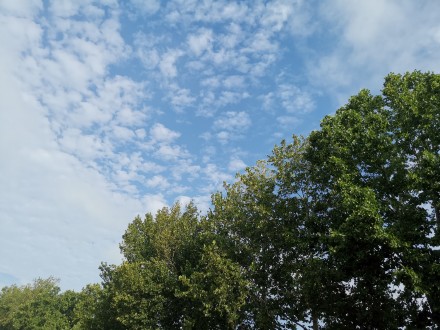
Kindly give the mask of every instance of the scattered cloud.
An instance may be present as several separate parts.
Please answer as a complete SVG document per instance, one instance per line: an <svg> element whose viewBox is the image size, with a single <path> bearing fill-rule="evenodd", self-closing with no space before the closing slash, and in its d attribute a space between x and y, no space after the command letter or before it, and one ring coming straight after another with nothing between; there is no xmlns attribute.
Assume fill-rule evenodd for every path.
<svg viewBox="0 0 440 330"><path fill-rule="evenodd" d="M187 150L186 150L182 147L178 145L160 145L158 149L156 150L155 155L158 159L166 161L176 161L182 158L188 158L190 155Z"/></svg>
<svg viewBox="0 0 440 330"><path fill-rule="evenodd" d="M334 45L328 52L315 57L309 64L312 78L318 84L343 93L348 90L352 92L362 87L379 88L382 78L391 71L398 72L411 71L415 69L426 70L438 70L440 66L437 60L437 54L440 49L439 31L440 24L436 13L440 10L440 3L403 1L399 2L377 0L373 1L362 1L357 4L344 0L338 0L330 5L322 3L319 14L325 19L321 23L321 29L325 29L330 34L339 36ZM362 75L364 79L361 83L354 72Z"/></svg>
<svg viewBox="0 0 440 330"><path fill-rule="evenodd" d="M212 46L213 33L212 30L206 29L200 29L197 34L195 34L189 35L188 40L188 45L191 50L195 55L195 56L199 56L204 52L209 50Z"/></svg>
<svg viewBox="0 0 440 330"><path fill-rule="evenodd" d="M280 98L281 104L285 110L289 113L297 113L295 114L306 113L312 111L315 107L315 105L312 96L308 93L302 90L296 86L291 84L283 84L279 86L277 93L278 97Z"/></svg>
<svg viewBox="0 0 440 330"><path fill-rule="evenodd" d="M228 89L239 89L244 87L245 85L245 80L244 76L240 75L233 75L228 77L223 80L223 86Z"/></svg>
<svg viewBox="0 0 440 330"><path fill-rule="evenodd" d="M146 181L146 185L151 188L156 188L160 190L164 190L170 187L170 184L166 178L160 175L156 175L150 178Z"/></svg>
<svg viewBox="0 0 440 330"><path fill-rule="evenodd" d="M175 131L171 130L167 128L163 125L159 123L157 123L153 125L153 126L150 130L150 134L154 142L164 143L164 142L168 143L172 142L180 136L181 134Z"/></svg>
<svg viewBox="0 0 440 330"><path fill-rule="evenodd" d="M246 129L251 125L251 121L250 117L246 112L242 111L235 112L233 111L227 111L223 116L214 121L214 126L218 129L229 131L240 131Z"/></svg>
<svg viewBox="0 0 440 330"><path fill-rule="evenodd" d="M129 0L129 2L132 6L134 10L136 13L140 13L147 16L154 15L160 9L161 5L160 1L158 0Z"/></svg>
<svg viewBox="0 0 440 330"><path fill-rule="evenodd" d="M230 161L228 167L229 171L234 172L238 172L246 168L248 166L239 158L233 157Z"/></svg>
<svg viewBox="0 0 440 330"><path fill-rule="evenodd" d="M222 187L222 181L233 181L233 174L265 157L277 140L290 137L292 133L306 133L318 125L320 117L334 110L361 87L380 88L382 78L390 71L439 70L440 24L437 18L440 7L436 2L351 1L343 0L318 4L300 0L242 1L211 1L183 0L166 2L133 0L77 1L4 0L0 2L0 44L0 157L0 211L3 230L0 234L0 281L29 282L33 277L53 275L62 279L62 288L79 288L84 284L99 280L97 266L102 261L119 262L118 247L121 233L135 215L154 211L177 200L186 202L192 199L205 211L210 205L210 193Z"/></svg>
<svg viewBox="0 0 440 330"><path fill-rule="evenodd" d="M176 49L171 49L173 50L168 50L166 53L161 56L161 61L160 59L159 67L161 72L165 78L173 78L177 76L177 70L176 63L179 58L180 57L184 55L184 52L180 50Z"/></svg>
<svg viewBox="0 0 440 330"><path fill-rule="evenodd" d="M175 110L180 111L185 107L191 106L195 101L196 99L195 97L191 96L191 92L190 90L185 88L181 88L176 85L171 85L170 87L169 96L170 101L171 99L171 104L173 105Z"/></svg>

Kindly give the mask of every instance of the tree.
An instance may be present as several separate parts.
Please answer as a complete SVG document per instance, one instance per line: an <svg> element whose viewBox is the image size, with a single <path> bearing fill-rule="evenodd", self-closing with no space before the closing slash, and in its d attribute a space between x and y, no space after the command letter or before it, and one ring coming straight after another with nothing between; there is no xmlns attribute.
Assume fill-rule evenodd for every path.
<svg viewBox="0 0 440 330"><path fill-rule="evenodd" d="M108 292L104 291L101 285L97 284L87 284L79 293L77 302L74 308L74 326L71 328L77 330L82 329L87 330L124 329L121 323L117 321L116 317L110 306L110 300Z"/></svg>
<svg viewBox="0 0 440 330"><path fill-rule="evenodd" d="M233 329L240 321L241 315L240 311L245 299L246 282L241 278L241 268L229 259L218 249L214 240L210 240L203 230L203 219L201 219L195 206L191 203L182 211L179 204L158 211L155 217L148 213L143 220L137 216L129 226L120 245L125 261L119 266L102 264L101 268L105 295L109 298L109 307L116 323L124 328L141 329L197 329L202 327L208 329Z"/></svg>
<svg viewBox="0 0 440 330"><path fill-rule="evenodd" d="M182 290L175 293L179 297L183 298L187 301L185 313L186 316L183 328L188 329L235 329L243 318L242 308L245 304L248 293L248 283L243 276L243 271L241 267L230 259L226 257L225 253L219 250L215 240L210 244L204 246L200 261L190 275L183 275L179 276L179 280L182 285Z"/></svg>
<svg viewBox="0 0 440 330"><path fill-rule="evenodd" d="M66 329L70 329L74 327L77 321L75 313L75 309L77 305L80 300L80 294L72 290L68 290L58 294L58 307L62 315L66 318L67 324Z"/></svg>
<svg viewBox="0 0 440 330"><path fill-rule="evenodd" d="M320 130L312 132L306 140L295 137L291 145L284 142L275 149L267 162L262 162L237 177L237 183L226 185L224 194L217 193L213 198L214 210L208 215L218 240L230 258L249 270L245 274L251 285L251 292L246 308L250 313L251 324L257 328L281 328L280 319L299 327L309 320L316 330L321 322L326 329L356 328L383 329L396 329L400 327L423 328L433 327L439 324L439 261L437 228L440 143L439 139L439 76L429 73L423 74L417 71L403 76L391 74L385 79L383 95L373 96L368 90L363 90L332 116L328 116L322 121Z"/></svg>
<svg viewBox="0 0 440 330"><path fill-rule="evenodd" d="M238 263L245 271L244 275L250 284L250 295L247 300L246 309L248 316L247 323L256 328L272 329L279 325L278 317L280 314L276 290L275 278L270 270L280 264L280 254L277 246L273 245L279 222L275 220L277 216L273 191L275 187L275 181L271 171L267 167L265 162L261 162L252 168L248 168L245 174L237 176L237 181L233 184L225 185L225 194L218 193L213 196L214 210L208 214L208 219L211 226L210 230L216 238L220 248L227 253L228 257Z"/></svg>
<svg viewBox="0 0 440 330"><path fill-rule="evenodd" d="M60 297L59 295L60 289L57 284L57 280L51 278L46 279L37 279L31 284L19 287L15 285L2 288L0 295L0 328L6 330L21 329L19 330L32 329L70 329L70 324L68 318L60 307Z"/></svg>
<svg viewBox="0 0 440 330"><path fill-rule="evenodd" d="M440 278L440 253L438 247L440 243L440 112L440 74L415 72L402 75L391 74L386 78L383 92L386 106L392 109L390 119L395 144L401 156L405 161L405 169L408 180L408 188L413 196L414 202L419 208L423 208L423 218L419 228L414 231L424 233L426 239L422 242L417 242L418 251L408 261L415 274L415 280L418 289L425 294L429 304L433 321L438 327L440 323L440 287L438 279Z"/></svg>
<svg viewBox="0 0 440 330"><path fill-rule="evenodd" d="M438 88L439 76L429 73L423 74L417 71L403 76L391 74L386 78L382 96L372 96L366 89L350 99L347 105L338 110L334 116L324 118L319 131L312 132L309 138L310 148L306 156L311 165L311 178L316 186L315 196L327 206L323 215L328 223L329 258L338 270L342 270L347 293L342 306L340 302L330 309L337 312L341 306L338 316L327 315L329 325L341 323L377 328L396 328L400 326L427 327L433 322L438 325L438 284L431 284L438 282L438 257L432 232L434 228L433 215L426 205L436 206L435 188L438 183L436 162L439 154L438 149L439 135L435 128L439 125ZM349 315L344 316L342 310L350 310ZM431 175L429 184L425 179L426 175Z"/></svg>
<svg viewBox="0 0 440 330"><path fill-rule="evenodd" d="M326 274L317 272L326 261L323 255L322 245L315 234L315 222L310 211L312 202L304 153L307 147L307 141L296 136L291 144L284 143L274 149L268 161L260 161L256 166L248 168L244 174L238 175L235 184L225 185L225 192L213 195L214 208L207 217L213 226L212 230L230 258L240 264L246 270L245 275L250 284L250 293L245 308L247 312L249 327L271 329L301 326L312 320L317 321L318 310L325 300L320 287L316 286L316 276L321 275L325 278L331 278Z"/></svg>

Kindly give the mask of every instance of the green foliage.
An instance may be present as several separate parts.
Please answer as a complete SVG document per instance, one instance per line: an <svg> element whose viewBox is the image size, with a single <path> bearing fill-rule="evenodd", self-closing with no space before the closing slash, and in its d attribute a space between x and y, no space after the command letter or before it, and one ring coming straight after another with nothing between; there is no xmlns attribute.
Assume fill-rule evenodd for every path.
<svg viewBox="0 0 440 330"><path fill-rule="evenodd" d="M185 275L180 276L179 280L182 285L182 290L176 293L177 296L184 298L189 302L190 309L184 312L189 316L185 320L184 328L201 329L199 328L212 329L234 329L241 317L240 311L244 304L248 293L247 287L248 283L243 277L243 271L240 266L229 259L219 249L215 241L208 246L204 246L200 262L197 267L189 276Z"/></svg>
<svg viewBox="0 0 440 330"><path fill-rule="evenodd" d="M80 330L78 329L84 330L88 329L93 330L116 329L125 329L116 319L110 308L110 301L108 293L104 291L101 285L97 284L90 284L85 287L82 290L79 294L77 303L74 308L74 325L71 329Z"/></svg>
<svg viewBox="0 0 440 330"><path fill-rule="evenodd" d="M438 271L439 255L435 248L438 238L431 234L439 224L434 225L433 219L439 220L439 118L439 76L429 73L412 72L403 76L391 74L386 78L383 95L373 96L369 91L363 90L332 116L327 116L322 122L320 130L312 132L306 140L296 137L290 145L284 141L276 147L266 163L261 162L238 177L236 183L225 186L225 193L215 195L213 199L214 209L208 217L214 225L218 240L231 258L247 269L246 276L252 285L247 307L251 316L251 323L257 328L274 328L282 326L276 321L283 319L292 325L311 320L316 329L319 319L325 329L357 328L394 329L406 326L420 328L438 325Z"/></svg>
<svg viewBox="0 0 440 330"><path fill-rule="evenodd" d="M2 289L0 295L0 328L5 330L20 329L24 330L45 329L70 329L70 316L72 315L69 311L72 305L67 297L70 293L60 296L57 281L52 278L47 279L38 279L32 284L19 287L14 285ZM74 299L72 294L70 298Z"/></svg>
<svg viewBox="0 0 440 330"><path fill-rule="evenodd" d="M439 115L438 74L414 72L403 76L391 74L386 78L382 96L373 96L366 90L351 98L348 104L336 112L335 116L325 118L319 131L312 132L309 138L310 148L305 157L310 163L310 177L314 187L316 201L326 206L320 217L325 218L329 229L328 249L330 265L340 272L342 283L349 284L343 299L324 313L324 320L329 317L328 327L340 328L341 323L353 326L380 328L397 328L403 326L426 328L433 322L438 325L438 285L433 283L431 268L438 263L438 253L431 247L437 244L431 234L434 228L433 216L429 211L429 206L437 213L436 188L439 182L436 164L439 153L438 119ZM429 173L431 181L422 179ZM345 317L343 311L349 311Z"/></svg>
<svg viewBox="0 0 440 330"><path fill-rule="evenodd" d="M120 266L102 265L103 290L109 299L109 309L117 323L127 329L200 329L234 329L242 315L240 311L246 297L247 283L242 277L242 271L239 265L228 259L217 247L214 241L210 240L204 232L205 220L200 218L195 205L189 204L183 211L178 203L171 208L163 208L154 217L148 213L143 220L138 217L131 223L123 237L121 250L126 259Z"/></svg>

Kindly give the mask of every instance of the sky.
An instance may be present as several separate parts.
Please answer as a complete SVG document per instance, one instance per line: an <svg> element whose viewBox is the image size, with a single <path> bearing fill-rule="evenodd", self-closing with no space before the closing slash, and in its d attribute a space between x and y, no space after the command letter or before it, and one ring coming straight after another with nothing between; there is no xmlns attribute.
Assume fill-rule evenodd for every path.
<svg viewBox="0 0 440 330"><path fill-rule="evenodd" d="M297 0L252 1L64 0L0 0L0 286L29 283L36 278L53 276L60 279L60 288L79 290L87 284L100 282L98 266L101 262L120 263L119 244L126 227L135 217L178 202L194 201L203 212L210 208L210 194L222 189L222 182L233 182L236 173L267 157L275 145L297 133L305 135L318 127L323 117L334 112L363 87L379 94L385 75L415 70L440 72L440 1L360 0L307 1Z"/></svg>

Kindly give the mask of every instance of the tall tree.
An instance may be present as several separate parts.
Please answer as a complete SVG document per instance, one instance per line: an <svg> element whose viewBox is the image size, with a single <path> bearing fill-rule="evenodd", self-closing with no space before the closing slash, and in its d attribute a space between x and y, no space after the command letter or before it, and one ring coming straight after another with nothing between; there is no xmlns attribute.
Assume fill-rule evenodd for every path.
<svg viewBox="0 0 440 330"><path fill-rule="evenodd" d="M405 161L405 172L408 178L408 189L413 197L413 204L422 209L423 216L418 228L414 227L414 233L422 233L423 237L411 245L417 248L417 253L412 251L412 257L408 261L416 275L414 275L417 287L421 292L425 292L430 308L432 317L436 325L440 327L440 252L438 248L440 244L440 90L440 75L432 73L423 73L416 71L405 75L391 74L386 77L383 92L386 106L390 109L390 120L395 144L401 156ZM417 227L417 222L408 217L409 221L415 222ZM429 236L425 235L428 230Z"/></svg>
<svg viewBox="0 0 440 330"><path fill-rule="evenodd" d="M347 285L345 304L337 303L345 310L351 310L347 318L335 318L335 323L342 322L377 328L396 328L400 326L427 327L433 322L438 325L438 283L432 279L438 278L438 256L432 235L433 225L433 214L428 205L435 205L434 187L440 182L436 178L437 167L432 166L438 156L438 131L432 128L438 126L438 75L427 73L413 72L403 76L391 74L386 78L383 96L373 96L367 91L362 91L331 117L325 117L320 130L310 134L310 147L307 157L311 164L311 179L316 185L317 197L325 202L326 208L324 215L329 225L329 245L330 259L339 270L344 270L344 281ZM432 174L430 184L423 179L427 173ZM437 141L436 147L429 141ZM425 139L428 146L423 145Z"/></svg>
<svg viewBox="0 0 440 330"><path fill-rule="evenodd" d="M215 240L203 231L203 220L192 203L182 210L179 204L160 210L155 217L148 213L143 220L139 217L135 218L124 235L121 250L126 260L118 266L104 264L101 266L104 291L110 299L110 309L115 316L115 320L124 328L143 329L234 329L242 318L241 308L246 298L247 283L242 277L241 268L218 249Z"/></svg>
<svg viewBox="0 0 440 330"><path fill-rule="evenodd" d="M250 284L250 293L246 306L249 327L259 329L280 329L290 325L292 328L305 326L309 321L318 325L318 315L328 301L321 286L325 281L328 287L332 286L332 278L326 267L325 249L319 239L316 218L311 211L313 202L308 174L308 164L304 157L307 146L307 140L296 136L291 144L283 143L274 149L268 161L260 161L256 166L248 168L244 174L238 175L235 183L226 185L224 193L218 193L213 196L214 209L207 215L212 228L223 250L246 270L245 275ZM333 293L338 290L327 290Z"/></svg>
<svg viewBox="0 0 440 330"><path fill-rule="evenodd" d="M238 176L236 183L225 186L225 192L216 194L213 199L214 209L208 216L224 249L231 258L247 269L246 278L251 282L251 293L246 308L250 312L251 324L257 328L281 328L280 319L298 326L309 320L316 330L320 322L326 329L356 328L395 329L402 327L425 328L438 326L439 276L439 260L435 221L438 215L439 155L439 76L429 73L412 72L403 76L391 74L386 78L383 95L373 96L368 90L363 90L332 116L328 116L322 121L320 130L312 132L305 142L295 137L291 144L283 143L275 149L267 162L262 162Z"/></svg>

